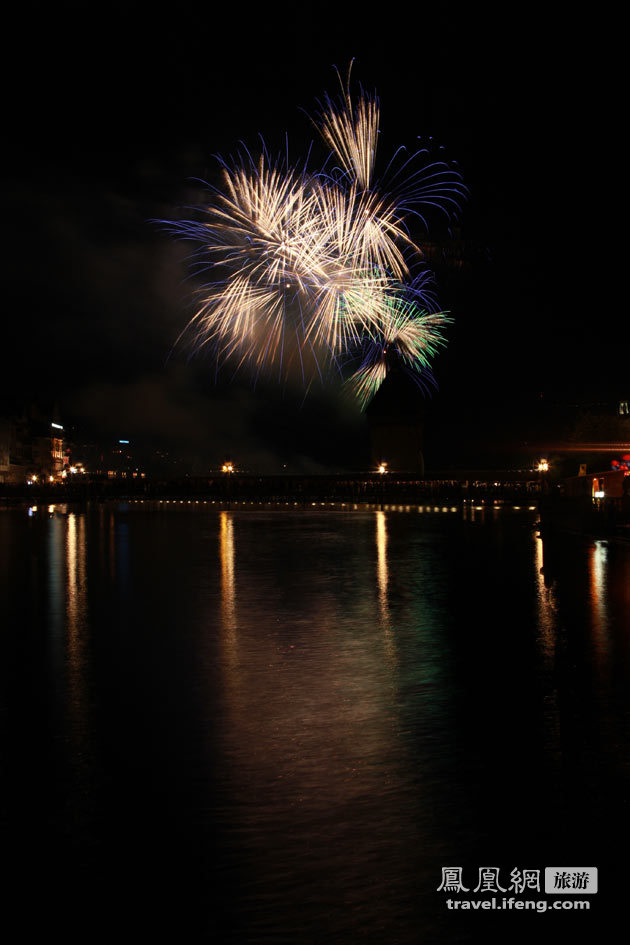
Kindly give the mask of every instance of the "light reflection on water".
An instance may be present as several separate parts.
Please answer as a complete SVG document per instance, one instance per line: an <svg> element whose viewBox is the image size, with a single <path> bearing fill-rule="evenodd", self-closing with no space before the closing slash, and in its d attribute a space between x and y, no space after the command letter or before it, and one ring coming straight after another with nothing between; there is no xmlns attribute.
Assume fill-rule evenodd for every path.
<svg viewBox="0 0 630 945"><path fill-rule="evenodd" d="M443 909L437 890L442 866L492 861L543 867L546 851L567 853L577 814L581 819L584 851L600 862L611 853L600 838L612 829L611 805L630 785L628 741L630 549L593 543L542 543L527 512L514 520L471 507L459 515L418 514L422 507L342 511L281 512L100 505L97 509L55 508L51 514L1 518L5 610L44 631L31 639L39 669L20 668L49 757L41 845L54 846L68 872L78 863L89 887L110 867L149 874L174 904L185 899L190 928L203 929L209 899L233 928L232 941L418 941L445 941ZM128 863L119 853L132 842Z"/></svg>
<svg viewBox="0 0 630 945"><path fill-rule="evenodd" d="M592 631L593 645L598 663L603 670L609 659L608 617L606 597L607 564L608 552L607 543L597 539L591 545L589 557L589 572L590 582Z"/></svg>
<svg viewBox="0 0 630 945"><path fill-rule="evenodd" d="M89 623L87 619L87 549L85 516L71 513L67 517L66 540L66 573L65 577L66 599L66 667L68 679L68 708L73 733L77 741L77 752L88 750L87 746L82 745L78 733L85 733L84 723L87 712L87 690L85 665L86 657L86 637L89 632Z"/></svg>

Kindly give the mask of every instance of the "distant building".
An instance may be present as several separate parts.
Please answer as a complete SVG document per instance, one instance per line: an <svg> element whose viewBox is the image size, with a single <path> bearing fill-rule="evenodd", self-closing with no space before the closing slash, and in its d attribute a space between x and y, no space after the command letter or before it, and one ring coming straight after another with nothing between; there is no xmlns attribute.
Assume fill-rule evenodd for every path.
<svg viewBox="0 0 630 945"><path fill-rule="evenodd" d="M87 474L90 478L125 479L145 478L146 473L143 461L129 439L123 438L112 440L87 439L75 436L72 446L73 466L78 467Z"/></svg>
<svg viewBox="0 0 630 945"><path fill-rule="evenodd" d="M11 421L7 418L0 417L0 482L5 482L9 481L10 467L10 451L11 429Z"/></svg>
<svg viewBox="0 0 630 945"><path fill-rule="evenodd" d="M20 417L7 417L0 419L0 482L11 483L21 483L30 481L57 479L61 476L67 460L64 449L64 433L62 425L45 418L41 414L35 407Z"/></svg>

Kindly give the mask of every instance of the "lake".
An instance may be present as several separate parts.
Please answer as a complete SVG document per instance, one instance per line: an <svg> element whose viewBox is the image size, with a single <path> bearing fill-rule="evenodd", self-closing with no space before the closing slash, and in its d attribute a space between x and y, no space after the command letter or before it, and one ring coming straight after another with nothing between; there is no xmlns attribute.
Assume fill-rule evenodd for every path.
<svg viewBox="0 0 630 945"><path fill-rule="evenodd" d="M16 910L25 932L59 931L66 941L99 941L118 936L233 943L475 942L483 919L447 910L442 868L462 867L465 886L475 889L481 867L498 867L501 887L509 886L511 870L561 865L597 866L601 885L588 918L609 914L626 883L630 784L630 546L568 537L541 541L533 509L417 506L268 506L136 501L0 509L0 598L2 618L3 824L11 875L5 905ZM500 942L520 922L539 939L549 916L487 913L483 921ZM551 922L566 933L585 917L564 913Z"/></svg>

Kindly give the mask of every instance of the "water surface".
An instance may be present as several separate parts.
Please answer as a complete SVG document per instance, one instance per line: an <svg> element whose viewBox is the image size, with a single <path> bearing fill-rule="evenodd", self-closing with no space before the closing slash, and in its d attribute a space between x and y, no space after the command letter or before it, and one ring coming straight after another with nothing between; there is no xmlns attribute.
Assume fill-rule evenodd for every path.
<svg viewBox="0 0 630 945"><path fill-rule="evenodd" d="M66 939L96 941L124 930L148 936L166 931L178 941L313 943L477 941L480 926L445 911L441 867L462 865L476 883L479 866L539 868L560 863L599 866L605 888L619 888L624 877L630 779L630 547L572 539L542 544L532 511L410 507L283 510L137 502L1 510L0 544L5 743L5 825L13 877L8 900L18 904L25 928L63 930ZM533 935L549 918L525 916Z"/></svg>

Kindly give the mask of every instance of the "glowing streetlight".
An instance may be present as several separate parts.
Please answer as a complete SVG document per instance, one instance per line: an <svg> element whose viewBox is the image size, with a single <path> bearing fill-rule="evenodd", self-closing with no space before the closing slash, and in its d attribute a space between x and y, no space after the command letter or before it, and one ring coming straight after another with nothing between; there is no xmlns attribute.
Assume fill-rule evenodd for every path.
<svg viewBox="0 0 630 945"><path fill-rule="evenodd" d="M222 471L225 473L231 474L234 470L233 464L230 462L225 462L222 467Z"/></svg>
<svg viewBox="0 0 630 945"><path fill-rule="evenodd" d="M381 463L378 468L378 473L381 475L385 475L387 472L387 463Z"/></svg>
<svg viewBox="0 0 630 945"><path fill-rule="evenodd" d="M537 469L540 472L547 472L549 469L549 464L547 460L546 459L542 459L538 462Z"/></svg>

